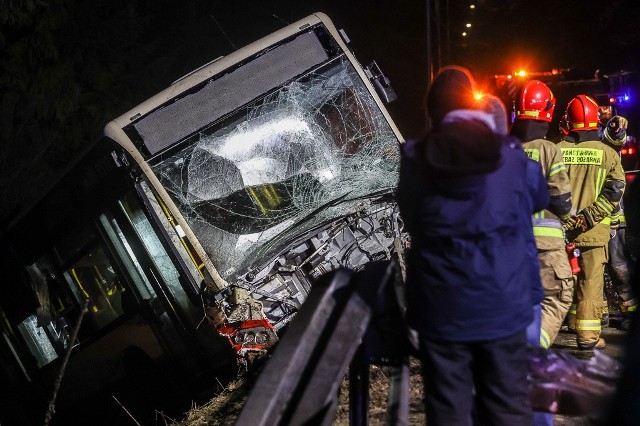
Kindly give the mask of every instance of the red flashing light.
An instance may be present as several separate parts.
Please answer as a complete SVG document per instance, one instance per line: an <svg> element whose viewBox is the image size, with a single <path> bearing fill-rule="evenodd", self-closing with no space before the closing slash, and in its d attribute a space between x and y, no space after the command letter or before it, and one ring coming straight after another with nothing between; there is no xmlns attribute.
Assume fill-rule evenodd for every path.
<svg viewBox="0 0 640 426"><path fill-rule="evenodd" d="M623 148L621 151L621 155L632 155L636 153L636 149L633 147L629 147L627 148Z"/></svg>

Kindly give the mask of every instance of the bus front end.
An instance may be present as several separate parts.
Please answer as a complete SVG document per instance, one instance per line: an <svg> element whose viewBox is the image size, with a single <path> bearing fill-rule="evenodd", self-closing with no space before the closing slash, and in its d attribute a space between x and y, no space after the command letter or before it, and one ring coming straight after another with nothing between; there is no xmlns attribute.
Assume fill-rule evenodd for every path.
<svg viewBox="0 0 640 426"><path fill-rule="evenodd" d="M278 331L290 321L306 298L316 278L341 266L357 270L372 260L401 258L405 242L393 192L398 178L401 137L372 85L369 73L360 66L327 16L317 13L191 73L157 95L106 125L105 134L128 152L141 196L147 200L149 213L166 232L176 254L181 256L187 272L200 282L205 315L218 332L227 337L239 356L263 351L276 343Z"/></svg>

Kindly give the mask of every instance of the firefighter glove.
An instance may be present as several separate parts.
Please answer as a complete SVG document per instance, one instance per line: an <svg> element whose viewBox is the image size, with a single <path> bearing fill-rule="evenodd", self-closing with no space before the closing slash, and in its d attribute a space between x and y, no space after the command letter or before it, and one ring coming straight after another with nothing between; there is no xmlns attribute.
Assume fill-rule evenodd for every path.
<svg viewBox="0 0 640 426"><path fill-rule="evenodd" d="M591 221L586 213L581 212L571 216L567 221L565 225L568 231L581 231L583 232L591 228Z"/></svg>
<svg viewBox="0 0 640 426"><path fill-rule="evenodd" d="M621 116L616 115L610 119L607 125L610 130L613 134L615 134L622 130L626 130L628 125L628 123L627 119Z"/></svg>

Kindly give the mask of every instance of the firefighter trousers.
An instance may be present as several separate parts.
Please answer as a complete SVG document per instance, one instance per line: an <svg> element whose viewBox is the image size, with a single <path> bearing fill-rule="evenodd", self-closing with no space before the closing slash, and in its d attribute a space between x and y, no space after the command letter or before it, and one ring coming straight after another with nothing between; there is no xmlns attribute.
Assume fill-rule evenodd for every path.
<svg viewBox="0 0 640 426"><path fill-rule="evenodd" d="M608 271L615 289L620 299L621 304L620 309L623 314L635 310L637 303L634 292L631 285L631 277L633 273L633 267L634 265L626 245L625 237L626 227L621 227L616 230L608 244L609 254L609 258Z"/></svg>
<svg viewBox="0 0 640 426"><path fill-rule="evenodd" d="M574 281L566 251L563 247L559 249L549 250L539 250L538 255L541 279L544 290L544 298L541 304L542 308L540 338L540 346L544 348L549 348L553 343L560 329L572 303L573 293Z"/></svg>
<svg viewBox="0 0 640 426"><path fill-rule="evenodd" d="M602 331L601 319L604 306L603 298L604 284L604 268L608 258L607 246L599 246L597 247L580 247L581 252L580 263L581 270L576 276L574 295L575 312L571 309L568 316L569 328L575 327L577 342L579 346L591 346L597 343Z"/></svg>

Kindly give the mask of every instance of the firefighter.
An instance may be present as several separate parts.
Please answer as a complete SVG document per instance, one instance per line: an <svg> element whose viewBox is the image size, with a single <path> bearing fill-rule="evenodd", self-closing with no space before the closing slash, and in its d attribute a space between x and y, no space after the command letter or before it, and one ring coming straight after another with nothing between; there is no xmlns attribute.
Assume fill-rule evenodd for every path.
<svg viewBox="0 0 640 426"><path fill-rule="evenodd" d="M576 277L574 296L576 310L574 318L569 312L569 326L575 324L578 347L581 351L605 348L605 341L600 337L602 328L601 319L603 311L604 268L608 258L608 244L610 237L610 216L619 205L625 186L625 178L619 154L611 147L601 142L598 133L598 106L594 99L581 93L573 98L568 104L565 112L569 133L559 144L571 183L571 190L573 203L571 216L565 225L568 237L581 251L580 264L581 270Z"/></svg>
<svg viewBox="0 0 640 426"><path fill-rule="evenodd" d="M553 343L563 323L572 302L574 281L565 246L565 237L562 223L571 216L571 186L561 151L555 143L545 139L554 112L556 101L551 90L540 80L531 80L524 84L519 91L515 101L515 119L510 134L520 139L523 143L523 147L528 156L541 164L550 197L550 203L548 208L533 215L533 228L537 246L541 278L544 290L544 299L542 303L540 338L540 347L549 348Z"/></svg>
<svg viewBox="0 0 640 426"><path fill-rule="evenodd" d="M637 299L631 285L631 276L633 263L626 242L626 223L623 205L623 200L621 200L619 206L611 215L611 238L608 243L609 255L608 270L615 289L620 299L620 308L621 318L618 327L623 330L628 330L630 323L631 313L637 309ZM600 108L599 124L598 129L601 140L619 153L626 141L627 119L621 116L612 116L612 110L610 106Z"/></svg>

